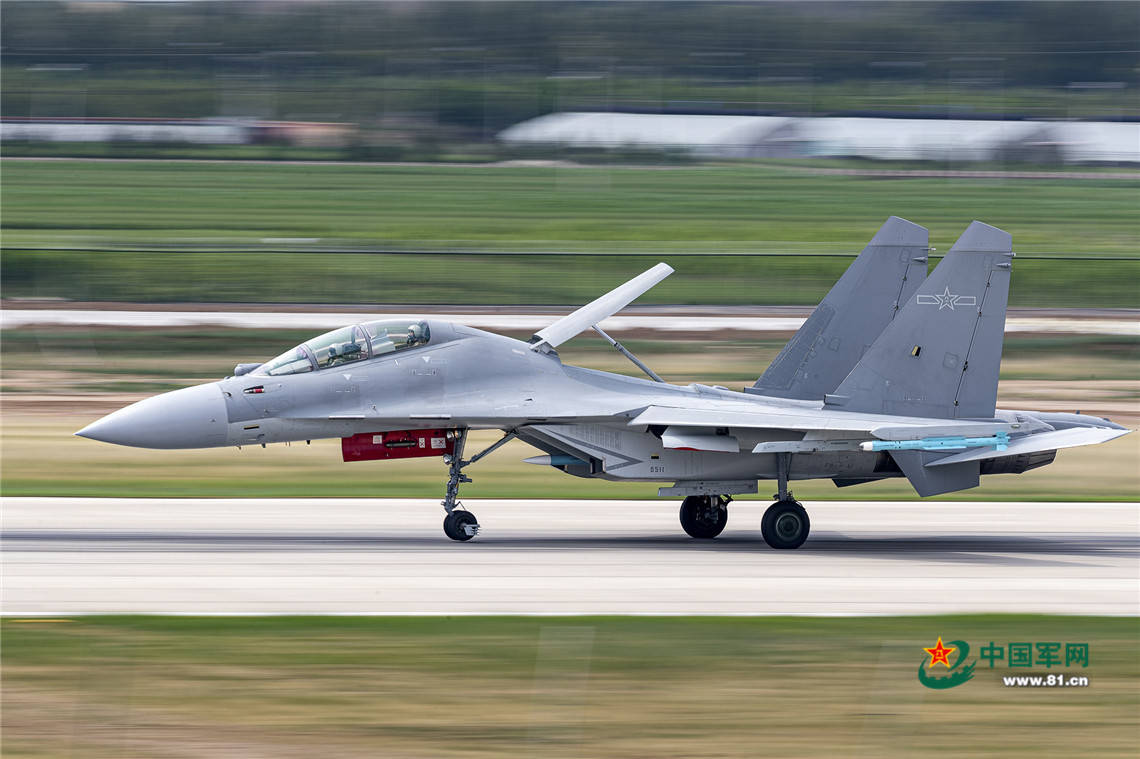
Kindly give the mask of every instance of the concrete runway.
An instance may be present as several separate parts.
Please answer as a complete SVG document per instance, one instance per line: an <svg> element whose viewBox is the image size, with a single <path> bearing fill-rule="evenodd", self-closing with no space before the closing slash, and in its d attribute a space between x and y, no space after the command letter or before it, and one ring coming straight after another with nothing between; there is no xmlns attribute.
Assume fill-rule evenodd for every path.
<svg viewBox="0 0 1140 759"><path fill-rule="evenodd" d="M726 531L715 542L687 539L677 523L677 504L670 501L468 501L484 532L471 543L455 544L442 536L440 506L433 500L379 499L306 500L296 499L211 500L7 498L2 501L2 613L9 616L96 613L277 614L789 614L834 615L1005 612L1140 615L1140 504L909 502L808 502L814 531L803 549L774 551L761 542L758 527L766 502L734 502Z"/></svg>

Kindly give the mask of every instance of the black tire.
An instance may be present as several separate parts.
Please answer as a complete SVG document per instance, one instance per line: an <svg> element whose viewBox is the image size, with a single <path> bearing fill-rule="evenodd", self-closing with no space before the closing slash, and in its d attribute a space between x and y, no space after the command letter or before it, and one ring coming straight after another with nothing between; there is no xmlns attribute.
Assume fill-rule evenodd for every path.
<svg viewBox="0 0 1140 759"><path fill-rule="evenodd" d="M773 549L794 549L800 547L806 540L810 531L810 521L806 511L797 501L781 501L773 504L764 514L761 525L763 539Z"/></svg>
<svg viewBox="0 0 1140 759"><path fill-rule="evenodd" d="M687 534L694 538L701 539L711 539L717 537L723 530L727 522L728 515L725 501L719 496L690 496L685 498L680 508L680 518L681 526Z"/></svg>
<svg viewBox="0 0 1140 759"><path fill-rule="evenodd" d="M451 539L460 542L468 541L474 536L468 533L464 528L468 525L478 526L476 517L470 512L462 510L457 510L448 514L445 518L443 524L444 531L446 536Z"/></svg>

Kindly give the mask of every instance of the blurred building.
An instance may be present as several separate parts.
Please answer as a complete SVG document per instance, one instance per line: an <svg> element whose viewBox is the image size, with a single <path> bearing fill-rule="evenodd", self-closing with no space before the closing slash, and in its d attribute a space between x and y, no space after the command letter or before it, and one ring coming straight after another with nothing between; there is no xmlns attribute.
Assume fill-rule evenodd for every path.
<svg viewBox="0 0 1140 759"><path fill-rule="evenodd" d="M795 158L848 157L884 160L981 162L1000 161L1039 163L1140 163L1140 122L1108 122L960 119L698 115L577 112L549 114L511 126L498 134L499 141L512 146L540 145L614 150L625 149L676 151L712 158L771 157Z"/></svg>
<svg viewBox="0 0 1140 759"><path fill-rule="evenodd" d="M117 142L206 145L281 144L308 147L343 147L351 142L358 130L355 124L334 122L266 121L235 119L148 119L126 118L34 118L4 117L0 122L0 140L8 141L78 143L87 142Z"/></svg>
<svg viewBox="0 0 1140 759"><path fill-rule="evenodd" d="M0 139L7 141L48 142L117 142L213 144L244 144L250 141L248 126L242 122L192 119L71 118L67 117L45 118L4 117L0 122Z"/></svg>

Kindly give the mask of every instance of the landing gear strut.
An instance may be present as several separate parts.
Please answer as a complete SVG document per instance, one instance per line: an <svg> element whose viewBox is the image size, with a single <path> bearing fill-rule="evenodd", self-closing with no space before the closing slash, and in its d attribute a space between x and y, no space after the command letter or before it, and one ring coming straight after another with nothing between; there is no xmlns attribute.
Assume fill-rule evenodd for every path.
<svg viewBox="0 0 1140 759"><path fill-rule="evenodd" d="M728 496L714 495L693 495L685 498L680 508L680 523L687 534L694 538L703 539L711 539L717 537L725 527L727 520L727 504L731 500Z"/></svg>
<svg viewBox="0 0 1140 759"><path fill-rule="evenodd" d="M776 500L768 509L762 518L761 529L763 538L770 547L778 549L794 549L802 545L807 539L810 529L810 521L806 511L800 503L794 499L788 487L791 458L791 453L777 454L778 473L778 492L775 496Z"/></svg>
<svg viewBox="0 0 1140 759"><path fill-rule="evenodd" d="M474 514L466 510L458 500L459 484L473 482L463 471L465 467L476 462L516 437L513 431L506 434L498 441L469 460L464 460L463 456L468 430L464 428L453 432L455 443L453 453L444 458L449 467L449 477L444 499L441 503L447 513L443 523L444 535L456 541L468 541L478 533L479 525Z"/></svg>

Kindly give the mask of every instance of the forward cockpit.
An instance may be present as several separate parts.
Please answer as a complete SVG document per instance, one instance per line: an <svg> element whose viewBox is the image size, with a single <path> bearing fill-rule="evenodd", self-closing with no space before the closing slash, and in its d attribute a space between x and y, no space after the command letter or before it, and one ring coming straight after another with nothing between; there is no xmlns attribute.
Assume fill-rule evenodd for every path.
<svg viewBox="0 0 1140 759"><path fill-rule="evenodd" d="M293 348L252 371L253 375L279 376L309 372L351 363L426 345L432 340L427 321L402 319L386 319L340 328L321 335Z"/></svg>

